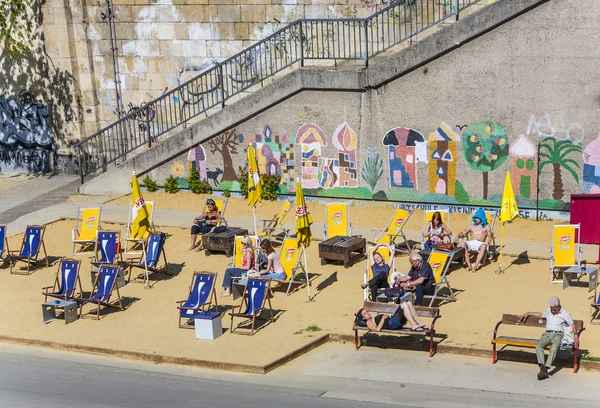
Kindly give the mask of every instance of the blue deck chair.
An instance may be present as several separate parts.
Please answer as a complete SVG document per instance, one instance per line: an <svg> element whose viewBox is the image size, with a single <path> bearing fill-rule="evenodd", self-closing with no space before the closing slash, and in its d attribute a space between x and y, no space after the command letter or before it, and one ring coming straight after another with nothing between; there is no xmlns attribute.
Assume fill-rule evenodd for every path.
<svg viewBox="0 0 600 408"><path fill-rule="evenodd" d="M19 260L27 263L27 275L30 275L31 264L38 264L42 261L37 259L41 248L44 252L44 258L46 266L50 266L49 263L45 247L44 240L45 226L27 226L23 239L20 251L10 251L19 254L17 255L10 255L10 273L22 273L12 269Z"/></svg>
<svg viewBox="0 0 600 408"><path fill-rule="evenodd" d="M60 261L59 266L57 270L54 285L42 288L46 303L48 296L65 300L75 299L82 296L82 287L79 274L80 268L80 261L78 260L65 258ZM79 287L79 292L77 292L77 284ZM52 288L52 292L48 291Z"/></svg>
<svg viewBox="0 0 600 408"><path fill-rule="evenodd" d="M6 225L0 225L0 258L4 263L8 262L9 254L10 252L8 244L7 235L7 229Z"/></svg>
<svg viewBox="0 0 600 408"><path fill-rule="evenodd" d="M202 271L204 272L194 272L190 288L188 299L184 300L178 301L179 317L179 328L194 328L194 326L187 324L182 324L182 319L192 319L204 311L209 309L214 301L215 306L218 306L215 289L216 273L208 272Z"/></svg>
<svg viewBox="0 0 600 408"><path fill-rule="evenodd" d="M96 305L96 319L100 320L100 306L117 307L124 311L118 286L116 284L119 266L110 265L102 265L98 273L91 293L88 299L79 299L77 300L80 305L80 318L83 318L82 309L84 304L90 303ZM115 289L116 289L118 300L118 305L110 302L110 299Z"/></svg>
<svg viewBox="0 0 600 408"><path fill-rule="evenodd" d="M95 256L91 263L95 266L98 266L102 264L116 264L120 261L122 261L122 256L120 252L120 236L119 232L109 231L98 231L95 252Z"/></svg>
<svg viewBox="0 0 600 408"><path fill-rule="evenodd" d="M243 294L238 313L233 312L229 313L231 317L231 323L230 330L232 334L234 332L233 325L233 321L234 317L240 317L252 320L251 332L251 337L254 333L255 322L256 318L264 320L275 321L270 300L267 296L268 296L271 279L269 278L250 277L247 281ZM270 317L265 318L261 316L265 307L265 301L268 302L268 309L270 313ZM246 307L243 313L244 304Z"/></svg>
<svg viewBox="0 0 600 408"><path fill-rule="evenodd" d="M144 269L152 272L169 274L166 255L164 249L164 245L166 238L166 234L161 232L157 232L150 235L145 243L142 243L145 255L140 258L138 262L125 263L130 267L128 282L131 278L131 272L133 267ZM159 266L161 253L164 260L164 265Z"/></svg>

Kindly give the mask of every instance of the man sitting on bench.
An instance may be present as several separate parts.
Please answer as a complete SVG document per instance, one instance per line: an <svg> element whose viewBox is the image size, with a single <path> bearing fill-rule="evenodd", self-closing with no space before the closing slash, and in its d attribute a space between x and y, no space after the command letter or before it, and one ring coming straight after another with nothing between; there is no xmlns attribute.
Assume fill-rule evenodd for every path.
<svg viewBox="0 0 600 408"><path fill-rule="evenodd" d="M427 262L423 260L421 255L417 252L412 252L409 257L409 261L411 265L411 269L407 275L400 278L401 286L405 288L409 286L415 287L416 298L414 303L418 306L421 306L424 295L433 295L435 292L435 279L432 270L431 265Z"/></svg>
<svg viewBox="0 0 600 408"><path fill-rule="evenodd" d="M549 301L550 308L542 313L538 312L529 312L522 315L520 321L525 322L529 316L546 320L546 330L538 342L536 348L537 360L540 367L540 371L537 376L538 380L542 380L549 377L548 371L552 364L561 345L566 328L570 326L574 334L574 346L579 348L579 340L574 322L569 312L561 307L560 300L556 297L552 297ZM545 362L544 348L549 345L551 346L547 360Z"/></svg>
<svg viewBox="0 0 600 408"><path fill-rule="evenodd" d="M487 218L484 210L480 208L476 212L472 218L473 224L470 223L468 227L457 235L457 240L464 237L465 239L459 245L465 249L465 259L467 264L467 268L474 272L482 266L483 259L486 253L488 241L492 233L489 225L487 225ZM469 251L477 251L475 266L472 266L469 255ZM466 240L470 234L470 240Z"/></svg>

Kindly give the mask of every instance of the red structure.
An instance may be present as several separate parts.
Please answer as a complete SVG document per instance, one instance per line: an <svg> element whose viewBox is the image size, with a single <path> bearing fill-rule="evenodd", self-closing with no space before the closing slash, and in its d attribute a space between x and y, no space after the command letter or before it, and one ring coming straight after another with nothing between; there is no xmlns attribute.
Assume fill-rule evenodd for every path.
<svg viewBox="0 0 600 408"><path fill-rule="evenodd" d="M580 234L580 243L600 245L600 194L572 194L570 201L570 224L581 224ZM599 253L598 261L600 264L600 248Z"/></svg>

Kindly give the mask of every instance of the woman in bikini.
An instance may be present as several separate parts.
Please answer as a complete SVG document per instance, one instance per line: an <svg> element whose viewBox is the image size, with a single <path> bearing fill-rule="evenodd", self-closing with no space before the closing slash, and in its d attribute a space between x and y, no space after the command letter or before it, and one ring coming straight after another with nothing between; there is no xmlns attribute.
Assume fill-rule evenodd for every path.
<svg viewBox="0 0 600 408"><path fill-rule="evenodd" d="M202 241L196 244L197 234L205 234L211 232L214 227L218 226L221 221L221 214L216 205L215 201L211 199L206 200L207 211L194 219L194 224L191 228L191 246L187 249L191 251L195 248L197 252L203 250Z"/></svg>

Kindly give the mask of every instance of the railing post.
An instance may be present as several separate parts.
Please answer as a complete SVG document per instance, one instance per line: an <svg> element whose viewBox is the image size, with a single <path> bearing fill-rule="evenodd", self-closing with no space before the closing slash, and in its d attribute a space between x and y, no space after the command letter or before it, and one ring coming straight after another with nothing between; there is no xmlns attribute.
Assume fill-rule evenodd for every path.
<svg viewBox="0 0 600 408"><path fill-rule="evenodd" d="M303 67L304 65L304 43L303 24L301 20L299 23L299 31L300 51L300 66Z"/></svg>
<svg viewBox="0 0 600 408"><path fill-rule="evenodd" d="M456 8L456 19L458 22L459 18L459 0L455 0Z"/></svg>
<svg viewBox="0 0 600 408"><path fill-rule="evenodd" d="M222 70L223 65L219 62L217 73L218 71L218 77L220 85L222 102L221 105L223 109L225 106L225 86L224 82L223 69Z"/></svg>
<svg viewBox="0 0 600 408"><path fill-rule="evenodd" d="M82 147L81 145L77 147L78 151L78 154L79 172L81 183L82 185L84 182L84 169L83 171L84 164L82 158L81 149L82 151Z"/></svg>
<svg viewBox="0 0 600 408"><path fill-rule="evenodd" d="M151 112L150 105L146 105L146 119L145 117L146 125L146 130L147 138L148 148L152 147L152 142L150 126L150 114Z"/></svg>
<svg viewBox="0 0 600 408"><path fill-rule="evenodd" d="M369 56L368 51L369 53L368 42L369 39L368 34L368 19L364 19L364 39L365 43L364 47L365 61L365 67L368 67Z"/></svg>

